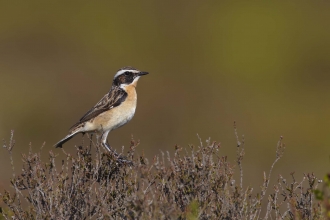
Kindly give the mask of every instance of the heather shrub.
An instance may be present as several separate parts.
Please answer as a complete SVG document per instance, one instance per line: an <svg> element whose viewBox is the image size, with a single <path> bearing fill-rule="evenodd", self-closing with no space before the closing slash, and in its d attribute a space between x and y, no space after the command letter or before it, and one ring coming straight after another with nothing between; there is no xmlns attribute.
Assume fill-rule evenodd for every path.
<svg viewBox="0 0 330 220"><path fill-rule="evenodd" d="M190 146L186 148L175 146L174 155L167 152L161 153L150 160L143 156L136 157L135 150L140 143L132 139L129 148L122 152L123 156L132 161L132 164L122 163L116 159L113 155L106 152L96 138L96 142L91 141L85 146L77 147L76 154L72 155L63 150L55 154L54 148L49 151L47 162L41 160L41 152L33 152L31 146L28 153L22 155L23 167L19 174L14 173L13 177L10 181L13 191L5 190L1 197L2 201L6 206L1 208L2 218L9 219L229 219L323 219L321 204L313 197L319 192L317 188L319 181L313 174L306 174L300 182L296 181L293 173L290 181L280 176L276 185L269 188L271 173L274 166L282 156L285 148L281 137L277 144L274 162L266 176L265 172L261 188L243 187L243 175L244 139L240 140L235 128L236 140L237 159L233 165L228 161L226 156L219 154L219 143L208 140L204 144L201 140L199 146ZM12 132L10 140L4 143L4 147L11 156L15 144ZM239 172L239 180L234 180L234 172ZM64 154L66 159L61 161L57 154ZM250 175L246 172L244 176Z"/></svg>

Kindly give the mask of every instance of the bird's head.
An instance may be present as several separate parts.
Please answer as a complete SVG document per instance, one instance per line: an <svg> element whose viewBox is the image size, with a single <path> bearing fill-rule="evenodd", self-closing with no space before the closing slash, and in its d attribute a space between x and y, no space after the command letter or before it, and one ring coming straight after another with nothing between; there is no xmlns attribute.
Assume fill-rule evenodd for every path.
<svg viewBox="0 0 330 220"><path fill-rule="evenodd" d="M142 76L148 74L148 72L144 72L136 69L132 67L124 67L117 71L117 72L114 77L113 84L115 86L123 88L129 85L132 85L136 87L138 79Z"/></svg>

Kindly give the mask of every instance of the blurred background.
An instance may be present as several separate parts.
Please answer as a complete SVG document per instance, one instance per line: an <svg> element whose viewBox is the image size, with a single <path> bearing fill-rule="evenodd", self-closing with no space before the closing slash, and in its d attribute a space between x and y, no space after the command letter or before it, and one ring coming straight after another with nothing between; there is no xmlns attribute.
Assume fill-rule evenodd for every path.
<svg viewBox="0 0 330 220"><path fill-rule="evenodd" d="M303 173L314 172L320 179L329 170L330 140L329 130L330 120L330 2L325 1L255 2L237 1L233 2L221 1L125 1L41 1L1 1L0 6L0 137L8 142L11 128L15 130L15 141L14 157L17 173L20 169L21 154L28 152L30 141L35 152L45 141L44 156L46 161L49 149L62 154L61 149L54 149L53 145L67 134L68 129L109 91L114 74L119 68L129 65L151 73L139 81L137 111L132 121L123 127L110 133L108 139L112 147L118 150L123 146L129 147L131 135L141 142L137 150L138 154L145 153L150 159L161 151L173 151L176 144L186 148L190 144L198 145L197 132L203 141L210 138L221 143L220 155L228 155L230 161L235 164L236 142L233 125L236 120L240 137L245 135L246 153L243 163L244 171L244 186L250 185L259 189L264 171L268 171L275 157L276 144L282 134L286 145L286 153L274 169L273 182L279 173L286 177L294 170L299 178ZM9 187L10 163L7 151L0 152L0 189ZM83 143L79 135L63 146L67 151L75 153L74 145Z"/></svg>

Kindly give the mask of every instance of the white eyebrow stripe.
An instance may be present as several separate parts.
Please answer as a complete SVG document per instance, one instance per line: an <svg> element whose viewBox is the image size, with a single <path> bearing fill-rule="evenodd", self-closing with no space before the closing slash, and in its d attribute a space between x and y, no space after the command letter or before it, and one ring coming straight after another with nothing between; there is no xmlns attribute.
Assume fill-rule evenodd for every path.
<svg viewBox="0 0 330 220"><path fill-rule="evenodd" d="M131 72L135 73L139 73L141 71L135 70L123 69L125 70L120 70L115 74L114 78L115 78L124 73L128 71Z"/></svg>

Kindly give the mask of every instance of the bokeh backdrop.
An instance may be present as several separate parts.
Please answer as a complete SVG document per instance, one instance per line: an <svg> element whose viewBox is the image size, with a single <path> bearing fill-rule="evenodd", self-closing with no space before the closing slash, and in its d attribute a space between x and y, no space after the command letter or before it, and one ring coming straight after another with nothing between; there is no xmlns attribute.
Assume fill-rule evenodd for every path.
<svg viewBox="0 0 330 220"><path fill-rule="evenodd" d="M314 172L321 178L329 170L330 140L330 1L252 1L150 1L41 1L0 1L0 137L8 141L11 129L15 130L16 145L14 152L17 173L19 172L20 154L28 152L30 142L36 152L45 141L44 156L46 160L47 151L52 150L62 154L61 150L52 148L54 144L66 135L69 128L110 89L114 74L121 67L130 65L151 73L141 79L138 86L138 104L136 114L132 121L123 127L110 133L108 138L111 145L119 151L123 145L128 147L132 135L141 142L137 154L145 153L150 159L163 150L172 152L176 144L186 148L190 144L198 145L197 132L203 141L209 138L222 143L221 154L228 155L230 161L235 162L236 141L232 122L237 121L239 136L245 135L246 153L244 161L244 186L251 185L258 188L262 181L262 172L268 170L275 157L275 150L278 139L282 134L287 148L284 157L274 169L274 179L279 174L287 176L294 171L300 176L304 173ZM0 188L8 188L11 169L7 152L0 152ZM64 145L67 151L75 153L74 145L83 143L80 135Z"/></svg>

